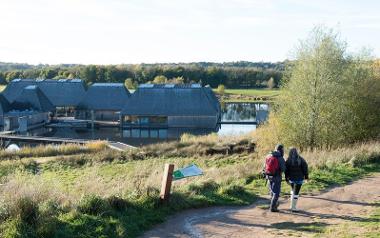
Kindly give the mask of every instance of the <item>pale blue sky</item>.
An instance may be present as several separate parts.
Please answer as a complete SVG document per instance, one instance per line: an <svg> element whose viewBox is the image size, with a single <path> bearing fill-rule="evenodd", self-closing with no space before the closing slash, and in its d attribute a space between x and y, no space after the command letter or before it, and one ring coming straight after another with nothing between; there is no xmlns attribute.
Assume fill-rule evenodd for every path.
<svg viewBox="0 0 380 238"><path fill-rule="evenodd" d="M246 60L251 61L280 61L291 57L291 51L299 39L305 38L314 25L321 24L338 29L350 46L349 50L354 51L363 46L372 48L376 56L380 56L380 1L360 0L330 0L307 1L295 0L228 0L195 0L189 1L173 0L37 0L0 0L0 61L55 64L62 63L102 64L210 61L218 62Z"/></svg>

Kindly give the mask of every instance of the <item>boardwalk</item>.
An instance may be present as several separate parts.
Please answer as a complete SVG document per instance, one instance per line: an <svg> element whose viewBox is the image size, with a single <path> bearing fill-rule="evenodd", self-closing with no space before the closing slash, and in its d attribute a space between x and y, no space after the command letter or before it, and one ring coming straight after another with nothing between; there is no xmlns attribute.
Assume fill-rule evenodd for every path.
<svg viewBox="0 0 380 238"><path fill-rule="evenodd" d="M0 140L4 142L4 141L21 142L35 143L50 144L63 144L70 143L84 145L88 143L92 142L95 140L77 139L66 138L48 137L30 136L14 135L4 134L0 134ZM108 141L108 146L109 148L121 151L125 151L126 150L135 148L134 146L128 145L124 143L111 141Z"/></svg>

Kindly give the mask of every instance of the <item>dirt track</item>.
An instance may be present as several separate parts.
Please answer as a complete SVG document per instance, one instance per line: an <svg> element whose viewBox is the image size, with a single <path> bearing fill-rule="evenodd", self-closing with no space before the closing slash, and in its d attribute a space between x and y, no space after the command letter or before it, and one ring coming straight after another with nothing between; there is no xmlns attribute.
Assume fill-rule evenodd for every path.
<svg viewBox="0 0 380 238"><path fill-rule="evenodd" d="M341 223L347 221L359 221L367 218L364 217L373 209L373 201L380 201L380 173L378 173L355 182L347 186L334 188L326 192L319 195L311 196L301 196L298 205L300 212L296 213L290 212L288 208L290 202L286 199L281 199L280 213L272 213L262 207L269 202L263 199L250 206L241 208L221 207L193 210L188 211L172 217L165 223L144 234L142 237L225 237L231 238L236 237L285 237L290 236L307 237L313 235L314 232L329 225Z"/></svg>

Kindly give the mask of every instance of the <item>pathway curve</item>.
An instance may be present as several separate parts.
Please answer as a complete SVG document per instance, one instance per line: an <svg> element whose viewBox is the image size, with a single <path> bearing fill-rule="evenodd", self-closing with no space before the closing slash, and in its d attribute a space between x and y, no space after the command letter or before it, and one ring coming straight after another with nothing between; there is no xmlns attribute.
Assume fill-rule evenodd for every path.
<svg viewBox="0 0 380 238"><path fill-rule="evenodd" d="M190 210L177 215L173 216L166 222L145 233L142 237L181 237L185 238L220 237L226 237L230 238L241 237L278 237L297 236L307 237L313 235L313 232L320 230L329 225L341 223L347 221L357 221L364 220L368 214L374 207L373 202L380 201L380 172L357 181L349 185L334 188L318 195L300 197L298 207L301 211L293 214L288 208L289 204L289 199L281 199L280 213L271 213L261 205L267 204L268 200L262 199L251 206L235 208L227 207L220 207Z"/></svg>

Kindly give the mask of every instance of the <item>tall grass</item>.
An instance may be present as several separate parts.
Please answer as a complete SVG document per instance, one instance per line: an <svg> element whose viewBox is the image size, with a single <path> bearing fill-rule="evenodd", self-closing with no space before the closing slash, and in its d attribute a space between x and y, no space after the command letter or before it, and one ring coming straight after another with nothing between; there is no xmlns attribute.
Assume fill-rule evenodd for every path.
<svg viewBox="0 0 380 238"><path fill-rule="evenodd" d="M95 141L89 143L85 145L72 144L50 145L40 145L33 147L26 146L21 148L21 150L13 152L12 151L0 150L0 160L10 160L23 158L30 157L28 158L35 157L45 157L63 155L69 155L81 153L90 153L99 151L103 150L107 147L107 143L103 141Z"/></svg>

